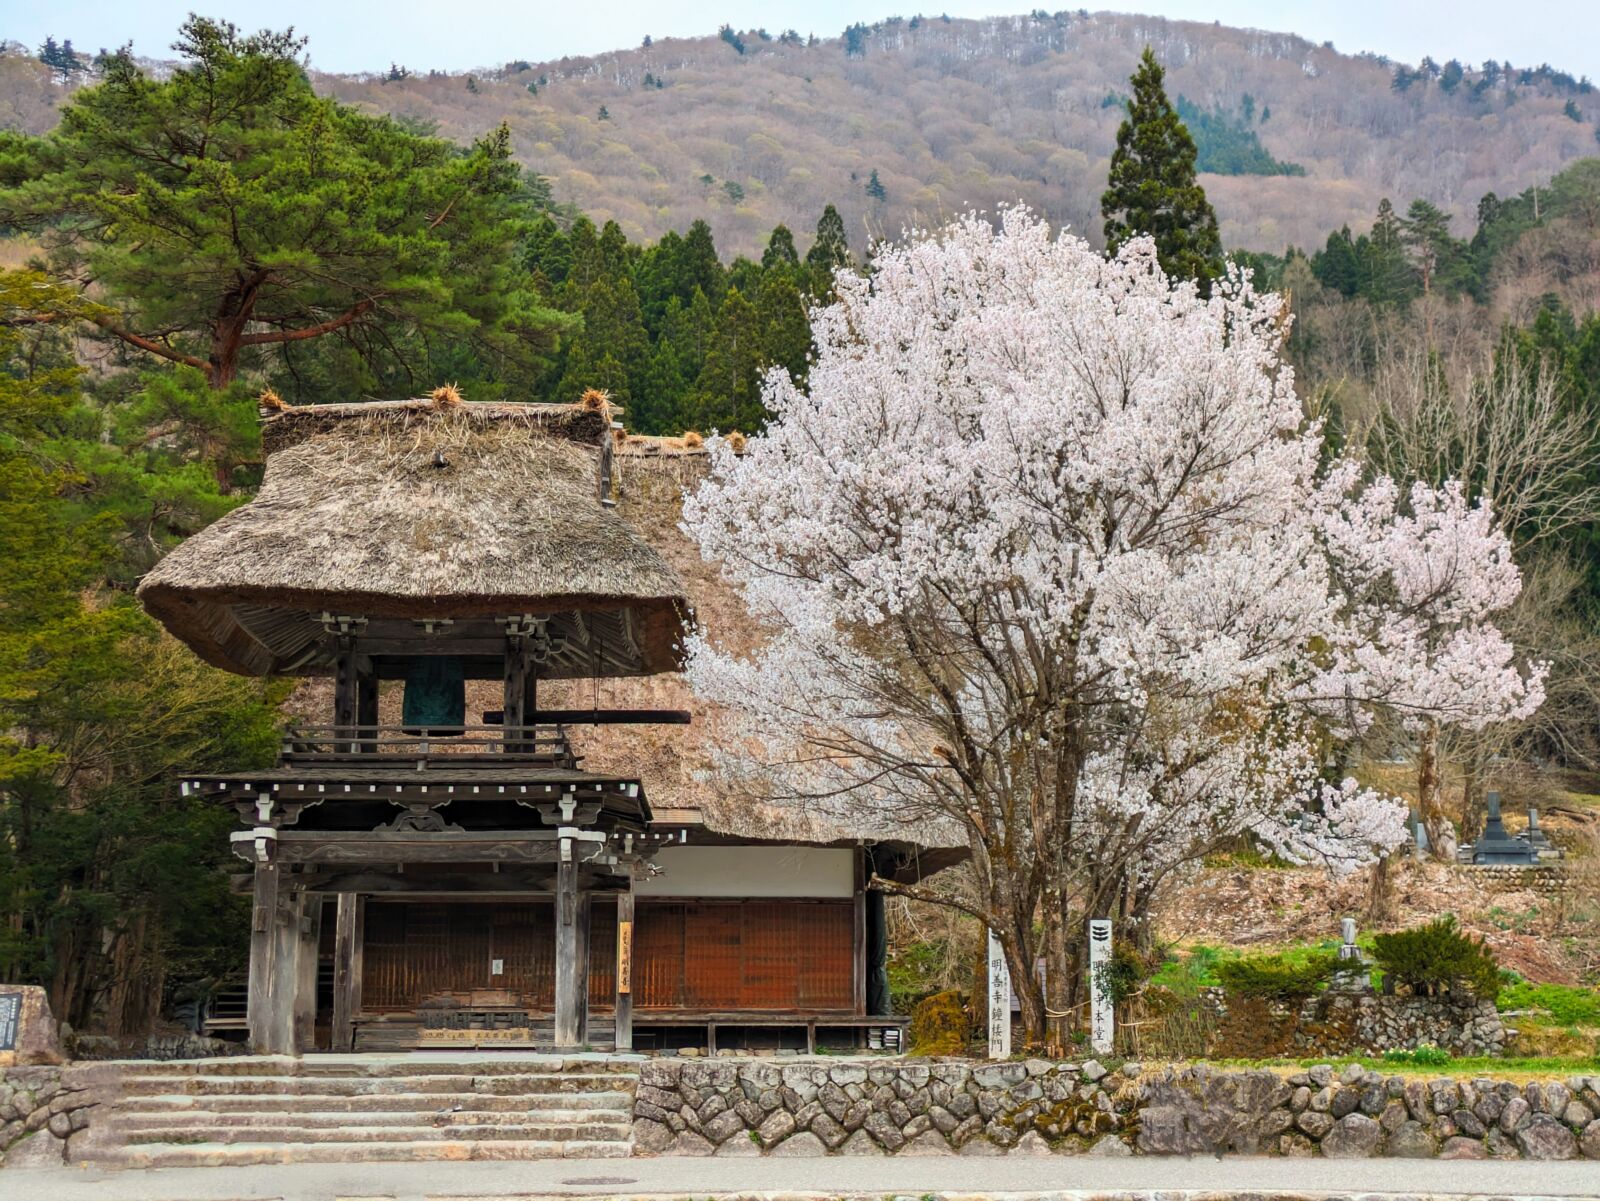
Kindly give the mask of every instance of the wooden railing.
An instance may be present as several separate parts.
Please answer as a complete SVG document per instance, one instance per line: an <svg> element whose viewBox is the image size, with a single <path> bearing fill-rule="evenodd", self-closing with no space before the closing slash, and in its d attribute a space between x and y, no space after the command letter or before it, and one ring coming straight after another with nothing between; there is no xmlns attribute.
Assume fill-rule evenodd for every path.
<svg viewBox="0 0 1600 1201"><path fill-rule="evenodd" d="M513 756L521 766L531 763L568 768L577 766L563 727L554 723L529 726L475 725L421 730L389 725L368 726L294 725L284 731L280 758L285 765L338 762L388 764L408 759L421 765L431 760L454 764L473 762L503 763Z"/></svg>

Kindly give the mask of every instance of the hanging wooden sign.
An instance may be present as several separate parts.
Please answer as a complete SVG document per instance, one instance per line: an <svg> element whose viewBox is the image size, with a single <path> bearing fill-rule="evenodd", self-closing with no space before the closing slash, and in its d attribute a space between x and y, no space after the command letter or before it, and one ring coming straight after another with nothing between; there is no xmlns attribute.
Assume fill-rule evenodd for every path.
<svg viewBox="0 0 1600 1201"><path fill-rule="evenodd" d="M631 971L633 928L633 922L625 920L618 923L618 933L616 991L620 994L631 994Z"/></svg>

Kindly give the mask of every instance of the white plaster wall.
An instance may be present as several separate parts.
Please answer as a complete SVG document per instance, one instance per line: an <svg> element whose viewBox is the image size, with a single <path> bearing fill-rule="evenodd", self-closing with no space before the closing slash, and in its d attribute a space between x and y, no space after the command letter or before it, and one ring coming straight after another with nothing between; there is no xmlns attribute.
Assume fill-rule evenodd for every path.
<svg viewBox="0 0 1600 1201"><path fill-rule="evenodd" d="M698 898L733 897L850 898L854 892L853 850L840 848L676 845L662 848L655 857L664 872L648 880L635 880L634 889L637 896Z"/></svg>

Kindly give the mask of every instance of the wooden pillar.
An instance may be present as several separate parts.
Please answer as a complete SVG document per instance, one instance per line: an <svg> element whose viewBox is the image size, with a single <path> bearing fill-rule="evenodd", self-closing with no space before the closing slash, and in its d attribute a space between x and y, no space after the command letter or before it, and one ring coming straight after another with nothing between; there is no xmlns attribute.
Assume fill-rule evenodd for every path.
<svg viewBox="0 0 1600 1201"><path fill-rule="evenodd" d="M315 1025L316 1021L317 981L323 901L321 894L301 892L294 928L297 937L294 1006L293 1010L292 1053L297 1056L316 1049Z"/></svg>
<svg viewBox="0 0 1600 1201"><path fill-rule="evenodd" d="M617 895L617 945L615 1013L615 1050L620 1052L631 1051L633 1047L633 1006L632 1002L633 938L635 903L630 870L626 889Z"/></svg>
<svg viewBox="0 0 1600 1201"><path fill-rule="evenodd" d="M353 728L358 725L360 686L354 637L342 634L337 640L334 683L334 723L344 751L359 752L360 744L353 741Z"/></svg>
<svg viewBox="0 0 1600 1201"><path fill-rule="evenodd" d="M254 878L247 1011L249 1041L252 1052L258 1054L284 1053L283 1023L279 1013L276 994L278 945L280 868L274 861L257 861L254 870Z"/></svg>
<svg viewBox="0 0 1600 1201"><path fill-rule="evenodd" d="M563 839L563 859L558 863L556 888L555 983L554 1041L557 1050L572 1050L582 1047L587 1035L589 896L578 889L578 865L571 857L572 845Z"/></svg>
<svg viewBox="0 0 1600 1201"><path fill-rule="evenodd" d="M374 670L358 673L357 682L357 725L364 727L376 727L379 723L379 683ZM364 752L369 753L376 753L378 749L375 739L364 744Z"/></svg>
<svg viewBox="0 0 1600 1201"><path fill-rule="evenodd" d="M866 854L864 850L858 852L855 858L855 871L852 924L854 945L853 964L853 1008L856 1015L866 1014L868 964L866 940L866 895L867 871Z"/></svg>
<svg viewBox="0 0 1600 1201"><path fill-rule="evenodd" d="M335 927L332 1032L331 1049L337 1052L349 1052L354 1050L354 1020L360 1008L361 968L363 932L361 919L364 907L360 895L352 892L340 892L337 898Z"/></svg>
<svg viewBox="0 0 1600 1201"><path fill-rule="evenodd" d="M502 742L505 750L513 753L523 748L520 727L525 726L529 720L526 708L527 686L530 665L525 649L525 639L519 635L510 635L507 640L505 659L502 717L503 724Z"/></svg>

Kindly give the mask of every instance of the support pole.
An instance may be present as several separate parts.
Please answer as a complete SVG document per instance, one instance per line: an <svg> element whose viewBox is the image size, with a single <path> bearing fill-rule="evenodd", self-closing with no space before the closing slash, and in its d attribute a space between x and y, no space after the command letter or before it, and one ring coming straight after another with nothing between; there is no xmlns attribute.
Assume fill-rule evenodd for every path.
<svg viewBox="0 0 1600 1201"><path fill-rule="evenodd" d="M316 1049L317 984L323 899L321 894L301 892L294 932L297 936L294 1004L293 1008L292 1053L298 1056Z"/></svg>
<svg viewBox="0 0 1600 1201"><path fill-rule="evenodd" d="M359 674L357 686L357 724L362 727L377 727L379 723L379 682L373 670ZM374 740L363 744L364 753L372 754L377 753L378 743Z"/></svg>
<svg viewBox="0 0 1600 1201"><path fill-rule="evenodd" d="M579 1049L586 1039L588 966L588 895L578 889L578 868L570 841L563 838L556 883L555 1007L554 1022L554 1040L557 1051Z"/></svg>
<svg viewBox="0 0 1600 1201"><path fill-rule="evenodd" d="M336 1053L354 1051L355 1017L360 1007L361 899L358 893L340 892L337 896L335 928L332 1031L331 1046Z"/></svg>
<svg viewBox="0 0 1600 1201"><path fill-rule="evenodd" d="M341 750L347 752L360 752L360 744L354 741L354 727L358 725L360 687L354 636L340 635L337 640L335 662L334 693L334 723Z"/></svg>
<svg viewBox="0 0 1600 1201"><path fill-rule="evenodd" d="M254 1054L276 1054L284 1051L276 1017L274 988L277 972L280 867L273 861L257 861L254 870L247 1017L250 1047Z"/></svg>
<svg viewBox="0 0 1600 1201"><path fill-rule="evenodd" d="M624 1052L633 1050L633 1000L632 996L633 942L635 903L630 870L626 889L617 895L617 948L615 1014L615 1051Z"/></svg>
<svg viewBox="0 0 1600 1201"><path fill-rule="evenodd" d="M301 982L300 969L302 942L303 893L294 890L289 879L285 877L279 881L277 913L272 932L274 947L269 983L270 998L264 1021L267 1029L265 1053L283 1055L299 1054L296 1035L298 996Z"/></svg>

